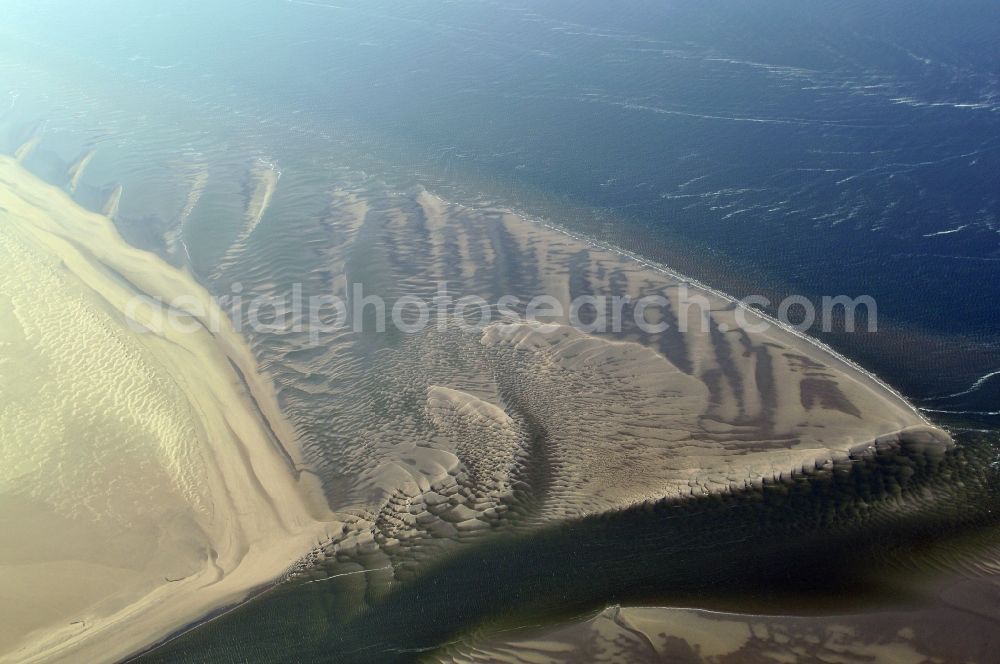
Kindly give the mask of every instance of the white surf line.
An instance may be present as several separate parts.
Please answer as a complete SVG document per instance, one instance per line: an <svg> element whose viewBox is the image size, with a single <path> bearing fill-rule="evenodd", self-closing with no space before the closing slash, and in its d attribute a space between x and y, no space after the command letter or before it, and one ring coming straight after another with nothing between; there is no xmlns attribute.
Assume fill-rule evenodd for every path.
<svg viewBox="0 0 1000 664"><path fill-rule="evenodd" d="M348 10L348 8L344 6L332 4L328 4L319 2L312 2L305 0L285 0L289 4L295 4L329 9L344 10Z"/></svg>
<svg viewBox="0 0 1000 664"><path fill-rule="evenodd" d="M185 229L189 218L200 201L209 178L208 166L202 165L194 175L194 180L186 198L185 204L180 213L174 237L183 250L186 257L188 267L194 264L185 238ZM197 153L197 157L202 157L202 153Z"/></svg>
<svg viewBox="0 0 1000 664"><path fill-rule="evenodd" d="M576 234L551 222L532 217L510 208L502 208L525 220L585 243L594 248L611 252L634 261L645 267L669 276L676 280L706 291L725 301L753 314L821 350L865 376L886 390L900 401L925 424L932 424L926 416L901 393L871 371L833 349L831 346L780 321L762 310L748 306L733 296L708 286L700 281L686 276L667 266L619 247L608 245L592 238ZM443 203L457 205L463 209L467 206L451 202L425 189L427 193Z"/></svg>
<svg viewBox="0 0 1000 664"><path fill-rule="evenodd" d="M189 268L193 264L193 260L184 236L184 229L182 225L178 230L177 239L185 254L186 260L185 268Z"/></svg>
<svg viewBox="0 0 1000 664"><path fill-rule="evenodd" d="M996 262L1000 261L1000 257L982 256L951 255L945 254L915 253L898 253L891 256L894 258L898 257L907 258L935 258L949 260L963 260L985 262Z"/></svg>
<svg viewBox="0 0 1000 664"><path fill-rule="evenodd" d="M921 399L921 401L934 401L947 399L957 397L964 396L976 391L990 379L996 376L1000 376L1000 370L996 370L982 376L978 379L966 390L946 395Z"/></svg>
<svg viewBox="0 0 1000 664"><path fill-rule="evenodd" d="M966 415L998 416L1000 416L1000 411L980 411L966 410L960 411L937 409L931 409L921 408L920 410L926 412L947 414Z"/></svg>
<svg viewBox="0 0 1000 664"><path fill-rule="evenodd" d="M750 123L807 126L841 127L846 128L881 128L883 125L872 125L853 123L848 120L843 121L789 117L764 117L729 115L720 115L690 112L638 103L630 101L623 101L606 98L578 97L576 101L607 104L628 110L649 112L662 115L669 115L700 119Z"/></svg>
<svg viewBox="0 0 1000 664"><path fill-rule="evenodd" d="M877 165L854 174L836 182L838 186L855 179L869 175L887 172L891 175L904 174L924 167L940 165L949 162L972 157L976 157L998 148L998 145L990 145L989 139L977 149L970 152L947 156L939 159L917 162L895 162Z"/></svg>
<svg viewBox="0 0 1000 664"><path fill-rule="evenodd" d="M307 584L320 583L329 581L333 579L344 577L370 573L380 571L394 570L393 565L388 565L381 568L368 569L351 572L347 572L326 577L321 579L316 579L305 583Z"/></svg>
<svg viewBox="0 0 1000 664"><path fill-rule="evenodd" d="M922 237L927 238L951 234L959 232L969 227L969 224L964 224L955 228L947 230L935 232L927 234L923 234Z"/></svg>

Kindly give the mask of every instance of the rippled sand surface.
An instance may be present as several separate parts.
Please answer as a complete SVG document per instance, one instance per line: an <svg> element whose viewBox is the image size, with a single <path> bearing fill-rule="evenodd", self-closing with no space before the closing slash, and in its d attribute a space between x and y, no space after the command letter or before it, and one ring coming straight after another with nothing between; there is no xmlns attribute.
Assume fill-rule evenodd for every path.
<svg viewBox="0 0 1000 664"><path fill-rule="evenodd" d="M253 346L276 380L280 401L302 437L307 457L321 473L334 509L358 512L357 530L391 560L425 537L463 539L508 524L571 519L665 498L683 498L758 486L763 482L826 468L907 438L946 450L951 440L875 379L800 336L773 325L758 333L739 330L732 302L670 274L500 210L473 209L447 203L425 192L381 193L369 185L364 189L335 191L322 215L307 221L288 217L302 257L294 261L304 280L305 295L331 292L351 301L347 283L363 282L365 294L379 294L390 304L406 294L431 299L442 282L456 296L473 294L493 303L502 295L552 295L568 312L571 298L581 295L640 297L661 292L670 302L663 315L670 328L660 335L641 332L629 305L623 309L623 331L589 334L570 327L565 313L539 325L517 316L496 320L484 330L462 331L453 319L413 334L336 331L314 339L288 328L251 336ZM294 248L262 238L248 243L238 277L246 293L284 297L281 272ZM694 312L687 332L678 331L681 311L696 312L695 298L712 310L704 326ZM754 313L745 313L751 323L761 322Z"/></svg>
<svg viewBox="0 0 1000 664"><path fill-rule="evenodd" d="M329 580L350 615L378 606L387 593L419 578L466 547L655 503L734 494L801 477L817 477L879 454L940 457L953 443L874 377L793 332L770 324L762 333L739 329L734 303L683 278L500 209L454 205L420 189L402 193L355 173L318 187L311 175L256 159L235 188L198 169L162 245L175 262L191 262L200 281L121 241L108 217L88 213L5 158L0 165L5 273L4 402L5 447L4 504L19 535L2 553L14 600L28 605L1 640L13 658L101 652L113 637L117 655L131 653L286 572L290 581ZM304 296L335 295L350 303L354 283L392 303L404 295L433 298L443 283L456 296L552 296L565 310L541 323L527 321L522 307L475 331L446 316L418 333L297 329L293 324L252 328L246 305L236 309L249 346L226 324L219 334L129 330L121 316L130 297L194 297L193 321L219 313L207 293L286 298L294 282ZM643 333L626 303L621 332L585 332L568 325L569 302L578 295L639 297L665 295L665 333ZM213 211L210 232L202 200L221 191L243 191ZM129 194L118 185L100 208L112 215ZM69 189L76 189L89 154L68 167ZM325 504L311 507L311 473L318 477ZM750 324L765 322L752 312L742 312Z"/></svg>
<svg viewBox="0 0 1000 664"><path fill-rule="evenodd" d="M253 589L274 579L325 531L317 519L325 510L310 504L309 488L295 473L293 438L276 407L268 382L260 380L246 347L225 323L216 335L201 326L215 312L207 293L187 275L123 242L108 218L83 211L63 193L26 173L10 158L0 157L0 388L0 519L4 529L0 552L0 661L113 661L153 642L213 609L241 600ZM190 314L179 311L188 333L154 324L140 331L124 318L131 300L187 296Z"/></svg>
<svg viewBox="0 0 1000 664"><path fill-rule="evenodd" d="M949 434L926 423L904 400L863 370L795 333L773 325L760 333L738 328L733 302L681 277L501 209L455 205L421 189L398 191L363 175L340 176L324 190L308 175L286 167L279 182L254 165L244 171L243 203L229 215L231 245L191 247L203 277L213 291L284 299L296 283L304 296L333 294L351 303L355 283L391 304L407 294L431 300L444 283L452 296L475 295L495 303L500 296L552 295L567 310L573 297L665 295L664 333L643 333L626 305L621 332L587 333L571 327L565 314L531 324L520 310L478 330L462 329L453 316L417 332L326 330L317 335L287 325L247 332L255 355L275 382L278 398L342 525L293 570L289 580L324 589L334 606L328 628L348 635L303 646L303 653L338 652L348 660L388 638L394 658L407 647L425 647L461 613L469 613L467 627L497 611L544 604L547 592L601 596L630 583L654 587L702 583L716 561L728 584L739 577L738 553L745 537L762 555L785 542L752 519L762 518L797 543L862 525L835 502L881 505L875 526L934 507L932 494L895 503L917 467L929 475L954 447ZM510 656L511 661L575 661L581 643L605 643L609 661L625 661L636 652L661 657L673 646L628 646L628 630L604 616L570 631L541 631L538 643L508 642L495 638L465 640L454 661ZM830 515L800 528L790 513L780 518L734 508L732 530L702 531L732 499L734 507L781 493L782 485L808 492L814 483L818 495L832 494L834 503L808 507ZM694 614L628 609L667 634L710 650L711 639L734 640L726 654L741 653L750 619L736 616L717 630ZM871 648L854 632L841 638L862 656L891 653L919 656L905 637ZM538 581L561 546L568 561L567 576L601 568L605 577ZM654 525L672 506L692 504L681 520ZM830 485L869 461L869 479ZM711 311L704 325L695 312L681 332L682 311L696 312L699 301ZM666 567L654 573L628 567L629 556ZM765 322L752 312L743 312L751 325ZM622 565L612 573L604 567L617 557ZM827 622L808 627L827 636ZM198 220L185 204L183 220ZM588 563L587 545L600 552Z"/></svg>
<svg viewBox="0 0 1000 664"><path fill-rule="evenodd" d="M405 295L432 300L443 283L453 297L474 295L494 303L502 296L553 296L565 310L542 325L525 321L523 309L480 330L462 330L455 318L438 319L420 332L330 330L316 336L288 325L248 334L259 361L274 378L280 404L302 441L305 457L321 477L332 508L345 516L345 525L300 566L302 579L344 579L336 591L355 612L379 603L384 592L414 580L469 545L527 533L664 500L678 501L752 491L764 484L824 475L876 454L942 456L952 445L949 435L927 423L897 395L869 374L791 331L772 325L760 333L738 328L734 303L678 276L500 209L457 206L420 189L398 192L366 177L342 177L323 192L304 174L286 168L262 215L260 188L272 186L253 168L246 170L245 212L232 215L234 244L195 257L195 264L223 266L205 277L214 291L226 294L237 281L244 297L287 297L294 282L305 296L332 294L351 303L353 283L391 304ZM622 332L588 333L571 327L565 312L576 295L638 297L664 294L666 332L651 335L638 328L630 305L622 310ZM696 301L711 310L706 322L698 321ZM691 311L687 332L680 331L684 311ZM754 312L743 312L752 325L763 322ZM256 220L248 233L244 220Z"/></svg>

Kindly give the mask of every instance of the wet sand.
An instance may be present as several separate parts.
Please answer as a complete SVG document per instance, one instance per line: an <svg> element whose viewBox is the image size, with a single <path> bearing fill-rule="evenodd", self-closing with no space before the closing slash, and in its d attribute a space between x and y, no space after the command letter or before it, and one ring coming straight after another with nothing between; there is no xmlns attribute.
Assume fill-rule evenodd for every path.
<svg viewBox="0 0 1000 664"><path fill-rule="evenodd" d="M588 661L627 662L631 664L666 662L839 662L843 663L888 662L911 664L933 661L913 645L915 636L912 624L920 624L913 614L901 613L880 616L850 615L835 617L798 617L730 614L693 609L658 607L611 607L592 617L542 633L524 634L447 649L432 660L444 664L471 664L475 663L512 664L577 662L584 652Z"/></svg>
<svg viewBox="0 0 1000 664"><path fill-rule="evenodd" d="M320 471L335 509L368 513L356 527L366 536L401 546L428 538L461 538L506 525L531 502L532 520L559 521L667 498L678 499L757 487L763 482L832 466L871 452L905 430L944 452L952 442L878 379L803 336L773 324L759 333L739 328L734 304L723 296L674 275L503 210L457 206L423 191L385 195L369 186L337 191L319 221L288 220L303 245L318 247L314 270L304 278L304 295L331 293L351 301L346 282L363 283L365 294L379 294L389 303L406 294L430 299L441 282L453 296L475 295L494 303L503 295L553 297L564 309L543 328L525 321L522 314L479 331L459 331L455 320L412 335L331 333L310 341L306 333L284 330L254 338L255 349L274 373L288 414L305 440L306 453ZM588 334L569 326L570 301L578 295L639 297L660 294L670 301L662 314L671 327L661 334L645 333L635 324L633 308L624 308L622 331ZM284 296L264 267L282 256L273 241L263 239L243 252L240 281L253 295ZM690 309L692 323L681 332L678 318ZM704 325L695 312L699 301L710 311ZM753 326L765 321L749 310L744 317ZM442 500L454 507L443 517L437 503ZM329 267L345 268L347 281ZM335 418L341 427L332 432L327 424Z"/></svg>
<svg viewBox="0 0 1000 664"><path fill-rule="evenodd" d="M486 558L496 545L511 538L542 538L553 529L668 502L676 504L720 496L751 495L765 485L798 484L845 471L859 460L881 456L941 459L954 443L879 379L802 335L773 324L759 333L738 328L734 302L681 276L498 208L458 206L422 190L398 192L367 179L339 181L326 196L294 168L285 168L266 221L242 239L239 253L223 249L230 268L210 276L210 288L223 294L237 280L245 297L286 297L292 282L301 284L303 295L335 295L351 303L351 283L391 303L407 294L431 300L442 282L454 297L476 295L492 303L502 296L551 295L564 309L543 329L524 320L523 312L478 330L461 330L454 317L414 334L326 331L317 339L289 327L250 336L254 352L274 377L283 407L302 439L305 456L318 471L333 509L352 516L299 567L294 578L322 583L348 620L352 615L371 627L390 616L423 647L419 618L405 621L416 593L443 586L478 597L484 589L447 575L457 560ZM569 302L578 295L638 297L660 293L670 302L662 314L671 327L660 335L641 331L626 307L621 332L586 334L568 325ZM709 318L679 330L680 311L706 302ZM257 177L250 171L243 190L253 191ZM745 312L748 324L764 323L757 313ZM405 594L412 602L401 608L393 593ZM517 588L516 570L500 582ZM436 624L456 619L442 614Z"/></svg>

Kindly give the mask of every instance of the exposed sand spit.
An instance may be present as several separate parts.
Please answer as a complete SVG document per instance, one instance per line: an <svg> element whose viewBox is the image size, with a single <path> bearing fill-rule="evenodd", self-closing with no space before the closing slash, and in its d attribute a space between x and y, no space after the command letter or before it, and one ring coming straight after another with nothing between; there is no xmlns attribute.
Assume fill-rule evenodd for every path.
<svg viewBox="0 0 1000 664"><path fill-rule="evenodd" d="M68 184L67 186L68 190L71 194L76 192L84 172L96 153L96 149L91 148L87 150L76 159L67 169Z"/></svg>
<svg viewBox="0 0 1000 664"><path fill-rule="evenodd" d="M215 275L220 275L237 262L248 241L261 222L270 205L281 176L280 170L272 163L258 159L249 173L246 189L246 208L244 213L243 226L238 235L221 260L215 271Z"/></svg>
<svg viewBox="0 0 1000 664"><path fill-rule="evenodd" d="M241 600L252 590L273 580L313 546L327 529L319 520L329 517L304 474L298 479L298 455L268 383L258 377L252 356L203 289L186 274L123 242L107 218L81 210L61 191L32 177L11 158L0 157L0 404L0 590L0 661L113 661L152 643L216 608ZM173 301L184 295L189 332L157 325L150 306L133 311L150 329L139 334L126 324L124 313L138 296ZM215 335L202 325L211 319L222 321Z"/></svg>
<svg viewBox="0 0 1000 664"><path fill-rule="evenodd" d="M719 401L708 384L680 370L658 352L642 344L587 335L568 326L521 325L494 325L486 330L481 343L497 350L497 360L522 375L517 390L525 395L522 403L545 423L553 470L546 513L570 517L644 502L759 486L763 481L820 467L858 452L883 432L887 434L914 424L930 444L945 449L951 442L944 433L921 425L890 393L881 394L843 374L828 388L843 395L836 407L818 407L800 396L814 376L832 377L827 368L802 369L802 357L788 350L768 358L779 377L774 387L789 394L754 396L755 409ZM760 401L775 400L774 413L767 413ZM727 410L733 413L729 418L719 415Z"/></svg>
<svg viewBox="0 0 1000 664"><path fill-rule="evenodd" d="M185 167L184 180L190 185L181 208L171 229L165 233L164 238L168 252L172 254L182 250L187 261L192 259L184 240L185 226L201 199L209 180L209 171L207 166L203 164Z"/></svg>
<svg viewBox="0 0 1000 664"><path fill-rule="evenodd" d="M503 210L460 206L419 190L405 194L380 190L367 182L342 199L337 213L276 219L298 243L321 248L303 291L306 296L325 293L340 275L328 267L346 268L348 281L391 301L406 294L431 299L442 281L453 296L477 295L494 304L501 297L553 296L564 308L543 327L526 321L522 310L480 331L460 329L453 319L411 335L336 332L311 340L305 332L283 330L255 338L254 347L275 377L284 407L304 439L306 457L319 469L334 509L358 516L321 548L331 575L368 569L372 574L353 576L343 590L360 607L390 582L411 581L444 557L490 534L521 533L655 503L758 490L762 485L825 473L903 441L942 454L953 445L947 433L928 424L905 400L873 376L802 335L763 320L757 313L737 310L734 302L697 284ZM633 306L624 307L622 331L587 333L569 325L570 300L581 295L604 297L662 295L667 302L659 314L669 327L661 333L646 332L635 323ZM241 258L248 265L279 265L280 251L272 244L250 244ZM240 277L247 293L283 297L270 280ZM361 215L353 213L355 199L368 201Z"/></svg>

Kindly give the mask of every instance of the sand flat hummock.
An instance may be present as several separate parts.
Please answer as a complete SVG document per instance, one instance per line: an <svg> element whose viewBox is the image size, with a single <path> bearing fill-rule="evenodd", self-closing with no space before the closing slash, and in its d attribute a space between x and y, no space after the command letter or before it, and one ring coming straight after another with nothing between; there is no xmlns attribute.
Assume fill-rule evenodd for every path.
<svg viewBox="0 0 1000 664"><path fill-rule="evenodd" d="M323 535L328 514L305 479L297 479L298 453L267 382L259 378L250 352L203 289L190 276L123 242L108 218L82 210L61 191L28 174L12 158L0 157L0 364L0 615L0 661L114 661L152 643L217 608L240 601L252 590L277 578ZM171 302L184 295L186 332L161 323L156 316L155 297ZM126 312L146 323L142 333L127 323Z"/></svg>
<svg viewBox="0 0 1000 664"><path fill-rule="evenodd" d="M524 302L537 294L553 297L563 310L541 327L518 317L466 332L437 327L393 340L371 353L381 340L374 335L330 334L318 346L303 333L281 332L279 346L296 350L270 353L267 366L278 376L289 417L313 443L309 448L314 464L337 475L334 509L384 514L386 523L405 523L382 534L394 543L464 534L450 526L465 516L471 533L504 526L503 507L528 503L543 521L575 518L652 501L742 490L858 456L882 436L924 436L943 451L952 444L947 433L930 425L909 403L872 375L809 338L777 324L694 282L501 209L465 207L425 192L381 194L363 186L353 196L370 202L360 220L346 210L326 223L286 220L309 243L328 246L314 283L303 284L305 295L326 293L326 265L379 266L348 275L391 303L396 296L431 293L443 281L453 297L476 295L491 303L511 294ZM568 324L572 299L579 295L637 299L656 294L669 302L660 312L669 327L662 333L645 332L635 323L635 308L624 308L622 330L587 333ZM247 264L269 260L270 245L246 246L242 258ZM442 497L465 507L434 520ZM241 280L249 291L276 296L268 284ZM351 234L339 233L341 220L349 220ZM428 403L426 412L412 412L414 403ZM371 390L384 396L369 407ZM327 424L337 414L336 431ZM418 514L416 527L406 515ZM487 412L504 412L502 421Z"/></svg>
<svg viewBox="0 0 1000 664"><path fill-rule="evenodd" d="M390 304L401 296L433 297L443 282L453 299L474 294L493 304L503 297L550 296L563 310L536 325L519 308L481 329L462 329L452 318L407 335L333 331L310 340L308 332L285 329L252 340L279 387L282 406L304 441L307 458L326 481L332 509L357 516L321 548L326 569L309 571L307 578L350 573L349 604L362 608L390 584L409 581L475 542L487 547L485 537L560 527L567 523L667 501L682 502L703 496L757 491L764 484L814 476L890 450L928 448L940 456L954 443L886 384L822 345L684 277L499 208L462 206L420 190L403 193L366 182L340 185L326 207L270 220L283 236L245 244L239 249L240 281L248 294L283 297L272 276L285 262L284 237L316 249L316 259L301 265L303 295L349 295L349 285L363 283L365 295L377 294ZM590 332L572 327L568 314L574 297L639 298L654 294L667 300L659 312L668 329L651 333L637 324L631 304L622 311L622 329Z"/></svg>

